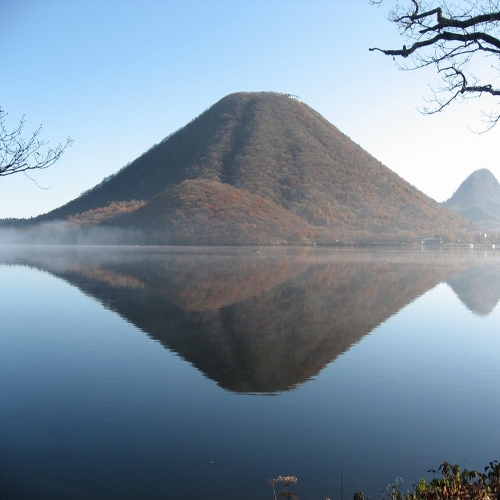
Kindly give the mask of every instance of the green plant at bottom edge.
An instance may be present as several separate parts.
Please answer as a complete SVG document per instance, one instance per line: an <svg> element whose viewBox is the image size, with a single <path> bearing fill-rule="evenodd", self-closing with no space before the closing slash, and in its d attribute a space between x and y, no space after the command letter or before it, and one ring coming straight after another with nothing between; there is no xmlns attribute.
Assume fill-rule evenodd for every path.
<svg viewBox="0 0 500 500"><path fill-rule="evenodd" d="M500 500L500 463L492 460L484 469L483 473L473 470L461 470L459 466L444 462L439 466L438 470L428 470L435 475L440 473L440 477L435 477L428 484L425 479L421 479L417 484L414 492L401 492L402 479L397 478L393 484L388 486L386 494L382 493L382 498L386 497L391 500ZM354 500L367 500L363 493L358 491L354 495Z"/></svg>

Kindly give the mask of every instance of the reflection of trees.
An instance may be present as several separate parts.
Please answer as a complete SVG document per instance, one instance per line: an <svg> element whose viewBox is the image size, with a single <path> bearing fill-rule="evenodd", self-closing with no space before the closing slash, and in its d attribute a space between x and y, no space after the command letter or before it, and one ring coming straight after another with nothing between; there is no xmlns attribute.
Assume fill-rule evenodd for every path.
<svg viewBox="0 0 500 500"><path fill-rule="evenodd" d="M208 335L212 340L217 339L220 347L214 351L219 366L225 366L226 370L217 374L204 367L206 360L200 359L194 362L223 386L236 391L260 391L285 390L314 376L327 364L400 309L440 281L450 270L445 268L420 267L385 262L338 262L313 265L303 274L263 294L234 305L220 312L216 329Z"/></svg>
<svg viewBox="0 0 500 500"><path fill-rule="evenodd" d="M452 259L441 254L409 252L340 252L310 249L264 250L258 255L247 249L196 251L130 250L120 254L91 252L53 257L48 253L18 260L48 270L74 284L87 294L92 295L170 349L174 350L224 388L239 392L272 392L290 389L315 375L326 365L396 312L435 285L473 264L469 259Z"/></svg>
<svg viewBox="0 0 500 500"><path fill-rule="evenodd" d="M485 316L491 313L500 300L500 255L495 251L490 251L473 267L466 270L460 274L447 279L447 282L461 301L469 310L478 315Z"/></svg>

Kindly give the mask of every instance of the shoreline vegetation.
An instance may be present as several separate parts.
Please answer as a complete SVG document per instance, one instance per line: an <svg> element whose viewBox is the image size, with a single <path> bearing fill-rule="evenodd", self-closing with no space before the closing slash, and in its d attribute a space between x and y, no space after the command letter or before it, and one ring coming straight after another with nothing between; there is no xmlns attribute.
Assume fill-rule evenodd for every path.
<svg viewBox="0 0 500 500"><path fill-rule="evenodd" d="M429 482L423 478L414 486L414 491L402 491L402 478L396 478L393 483L388 485L385 491L381 489L381 498L391 500L500 500L500 461L491 461L484 469L484 473L475 470L461 469L459 465L453 465L444 461L437 470L432 469L426 472L434 474L434 478ZM274 500L278 500L275 487L276 483L283 483L283 490L279 493L279 497L294 500L299 500L297 493L288 491L288 487L297 483L297 478L293 476L280 476L268 480L273 489ZM358 491L354 493L353 500L369 500L371 496L365 496L363 492Z"/></svg>

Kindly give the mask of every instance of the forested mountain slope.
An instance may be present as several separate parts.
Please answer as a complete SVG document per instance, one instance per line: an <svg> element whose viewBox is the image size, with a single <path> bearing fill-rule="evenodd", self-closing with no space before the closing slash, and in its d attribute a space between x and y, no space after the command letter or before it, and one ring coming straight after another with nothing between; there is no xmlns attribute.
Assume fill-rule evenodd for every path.
<svg viewBox="0 0 500 500"><path fill-rule="evenodd" d="M382 164L311 108L292 96L270 92L232 94L222 99L180 130L168 137L112 176L68 204L35 219L35 223L71 219L72 223L116 225L123 227L140 225L145 241L198 244L200 232L210 233L210 244L253 244L274 241L278 244L355 242L410 242L425 236L440 236L451 240L471 231L468 223L425 195ZM222 192L230 193L231 208L221 209ZM257 223L263 212L274 225ZM117 207L128 207L122 216Z"/></svg>
<svg viewBox="0 0 500 500"><path fill-rule="evenodd" d="M479 226L498 229L500 226L500 184L493 174L488 169L480 169L473 172L459 187L450 199L443 203L446 208L478 224Z"/></svg>

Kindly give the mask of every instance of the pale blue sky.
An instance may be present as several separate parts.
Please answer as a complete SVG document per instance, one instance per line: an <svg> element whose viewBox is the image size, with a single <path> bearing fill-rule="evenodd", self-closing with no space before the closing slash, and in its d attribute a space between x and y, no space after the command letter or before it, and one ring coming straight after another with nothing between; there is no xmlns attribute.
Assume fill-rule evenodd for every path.
<svg viewBox="0 0 500 500"><path fill-rule="evenodd" d="M428 195L440 201L447 199L464 179L477 168L488 168L500 179L498 152L500 127L478 137L467 126L479 128L479 103L488 111L496 103L483 100L455 106L436 116L422 116L417 110L428 92L428 83L437 82L434 72L398 72L390 58L368 51L369 46L398 46L400 41L394 28L385 18L391 0L381 9L369 5L368 0L147 0L5 0L0 3L0 104L9 114L9 122L13 127L24 113L27 119L26 135L43 123L41 136L55 145L70 135L76 143L52 168L31 174L40 186L51 189L40 189L23 174L0 178L0 217L33 217L66 203L110 175L231 92L269 90L297 95L379 160Z"/></svg>

